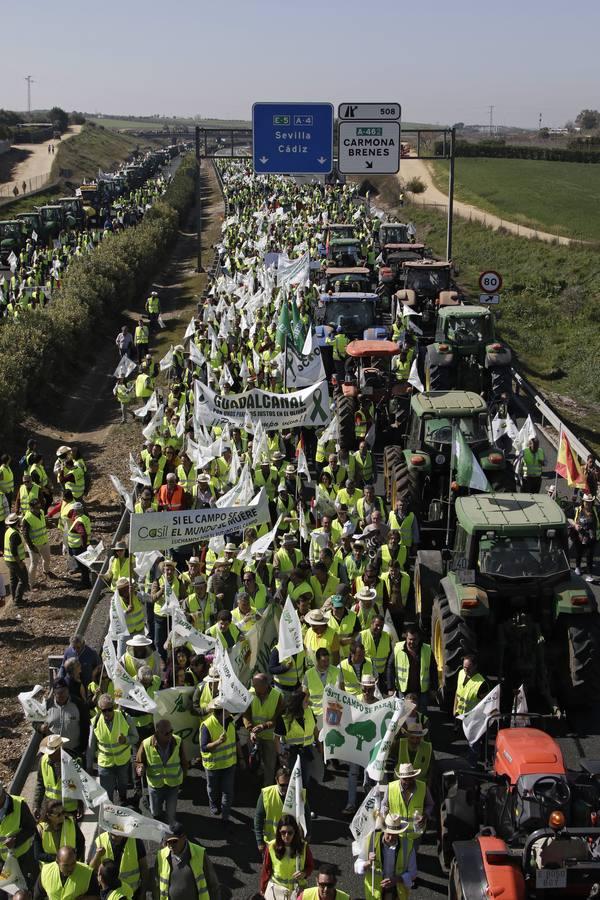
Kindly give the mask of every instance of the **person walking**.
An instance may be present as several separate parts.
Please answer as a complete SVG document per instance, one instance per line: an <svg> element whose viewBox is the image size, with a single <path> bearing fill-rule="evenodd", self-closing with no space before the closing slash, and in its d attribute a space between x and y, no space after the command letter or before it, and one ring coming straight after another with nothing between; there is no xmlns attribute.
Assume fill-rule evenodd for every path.
<svg viewBox="0 0 600 900"><path fill-rule="evenodd" d="M273 785L277 760L277 754L275 746L274 725L283 707L283 696L279 689L270 685L268 676L263 673L256 673L252 679L252 701L244 715L243 722L249 733L249 739L252 748L258 751L263 772L263 785Z"/></svg>
<svg viewBox="0 0 600 900"><path fill-rule="evenodd" d="M409 892L417 877L416 854L411 840L401 836L410 827L401 816L389 813L385 817L382 830L373 832L368 844L369 850L367 858L358 857L355 864L355 873L364 875L364 897L368 900L408 900Z"/></svg>
<svg viewBox="0 0 600 900"><path fill-rule="evenodd" d="M584 555L586 556L587 572L586 581L594 581L592 572L593 568L594 552L597 540L600 533L600 518L594 500L594 495L590 493L583 495L581 503L575 510L572 532L575 556L575 575L581 575L581 565Z"/></svg>
<svg viewBox="0 0 600 900"><path fill-rule="evenodd" d="M300 828L294 817L286 814L282 816L277 825L275 838L266 844L260 876L260 891L271 900L287 900L295 890L304 889L314 867L314 860L309 846L302 836Z"/></svg>
<svg viewBox="0 0 600 900"><path fill-rule="evenodd" d="M534 437L529 440L527 447L524 449L522 459L522 492L536 494L540 492L543 472L543 467L545 463L545 455L539 444L537 437Z"/></svg>
<svg viewBox="0 0 600 900"><path fill-rule="evenodd" d="M140 317L134 333L134 342L137 355L137 361L140 365L148 351L149 337L149 330L142 317Z"/></svg>
<svg viewBox="0 0 600 900"><path fill-rule="evenodd" d="M120 710L115 710L114 698L107 694L102 694L98 701L98 711L90 730L90 741L87 753L87 767L89 771L96 764L98 771L98 777L111 802L115 791L117 791L121 805L126 804L129 781L132 747L137 738L137 731Z"/></svg>
<svg viewBox="0 0 600 900"><path fill-rule="evenodd" d="M327 862L319 866L316 878L316 887L308 888L304 889L298 896L297 900L350 900L350 895L337 887L337 877L335 867Z"/></svg>
<svg viewBox="0 0 600 900"><path fill-rule="evenodd" d="M221 699L215 698L208 705L209 716L203 722L200 729L200 746L202 759L207 779L207 790L211 815L221 816L224 825L228 825L234 790L235 775L237 760L237 744L234 720Z"/></svg>
<svg viewBox="0 0 600 900"><path fill-rule="evenodd" d="M132 359L133 353L133 337L129 330L127 325L123 325L115 340L115 343L118 349L120 358L126 356Z"/></svg>
<svg viewBox="0 0 600 900"><path fill-rule="evenodd" d="M174 734L172 725L167 719L161 719L156 723L154 735L145 739L139 747L136 759L136 773L140 778L145 774L148 783L150 806L152 817L162 820L165 815L168 824L172 826L176 822L177 805L179 790L189 767L181 738Z"/></svg>
<svg viewBox="0 0 600 900"><path fill-rule="evenodd" d="M211 862L204 848L198 844L189 840L181 823L175 823L165 839L165 845L158 853L156 859L157 895L159 900L220 900L221 895L219 882Z"/></svg>
<svg viewBox="0 0 600 900"><path fill-rule="evenodd" d="M35 590L36 580L40 566L44 577L53 576L50 547L46 517L42 509L40 497L31 499L30 509L23 515L23 533L28 550L30 563L28 570L31 588Z"/></svg>
<svg viewBox="0 0 600 900"><path fill-rule="evenodd" d="M6 527L3 546L4 552L4 559L9 571L11 593L15 607L25 606L24 598L25 592L29 590L28 570L25 561L25 543L18 527L20 520L16 513L11 513L5 520Z"/></svg>

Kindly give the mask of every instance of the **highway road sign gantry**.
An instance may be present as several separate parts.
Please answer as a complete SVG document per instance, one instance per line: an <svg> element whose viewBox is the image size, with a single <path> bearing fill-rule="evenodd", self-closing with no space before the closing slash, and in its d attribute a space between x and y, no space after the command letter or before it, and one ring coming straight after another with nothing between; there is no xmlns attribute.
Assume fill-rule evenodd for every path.
<svg viewBox="0 0 600 900"><path fill-rule="evenodd" d="M346 174L394 174L399 171L401 150L400 133L400 123L396 121L380 121L375 120L361 122L339 121L338 166L340 172Z"/></svg>
<svg viewBox="0 0 600 900"><path fill-rule="evenodd" d="M333 131L334 111L331 103L260 102L253 105L252 113L253 133L253 165L256 174L319 174L323 175L331 173L333 166Z"/></svg>
<svg viewBox="0 0 600 900"><path fill-rule="evenodd" d="M343 103L338 106L338 117L341 121L345 120L356 121L393 121L400 120L401 116L401 106L397 103L390 102L388 103Z"/></svg>

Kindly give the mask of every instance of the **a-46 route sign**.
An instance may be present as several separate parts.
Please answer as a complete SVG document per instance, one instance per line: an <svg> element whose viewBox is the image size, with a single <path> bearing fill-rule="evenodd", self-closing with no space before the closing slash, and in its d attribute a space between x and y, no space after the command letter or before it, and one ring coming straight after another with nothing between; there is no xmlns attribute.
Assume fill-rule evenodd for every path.
<svg viewBox="0 0 600 900"><path fill-rule="evenodd" d="M339 121L338 166L340 172L346 174L396 174L400 169L400 123L396 121L379 121L361 122Z"/></svg>
<svg viewBox="0 0 600 900"><path fill-rule="evenodd" d="M334 111L331 103L266 102L254 104L252 112L253 134L253 161L255 174L320 174L325 175L331 173L333 166L333 127Z"/></svg>
<svg viewBox="0 0 600 900"><path fill-rule="evenodd" d="M479 285L481 290L486 293L493 294L497 293L501 289L503 282L501 275L497 272L492 270L481 272L479 279Z"/></svg>

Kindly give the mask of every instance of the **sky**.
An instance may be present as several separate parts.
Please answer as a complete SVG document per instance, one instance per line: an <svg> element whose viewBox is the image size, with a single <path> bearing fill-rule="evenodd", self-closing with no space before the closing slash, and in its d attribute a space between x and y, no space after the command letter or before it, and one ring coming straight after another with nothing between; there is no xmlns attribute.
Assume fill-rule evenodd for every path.
<svg viewBox="0 0 600 900"><path fill-rule="evenodd" d="M595 0L538 0L401 2L397 0L221 0L120 0L53 0L31 0L3 5L4 42L0 56L0 107L24 110L27 102L26 75L32 75L32 107L134 115L176 115L249 119L254 101L400 102L403 120L435 124L488 123L491 104L494 124L537 127L540 112L545 126L561 126L584 108L600 108L600 57L597 46L600 29L600 4Z"/></svg>

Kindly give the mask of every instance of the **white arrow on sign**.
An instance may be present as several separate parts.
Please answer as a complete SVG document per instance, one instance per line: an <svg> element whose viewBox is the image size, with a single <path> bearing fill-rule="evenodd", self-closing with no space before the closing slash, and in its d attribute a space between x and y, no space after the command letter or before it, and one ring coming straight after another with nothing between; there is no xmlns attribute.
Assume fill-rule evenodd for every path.
<svg viewBox="0 0 600 900"><path fill-rule="evenodd" d="M327 162L327 158L326 158L322 156L317 159L318 163L322 165L326 162Z"/></svg>
<svg viewBox="0 0 600 900"><path fill-rule="evenodd" d="M264 156L259 159L259 160L263 165L267 163L268 162L268 158Z"/></svg>

